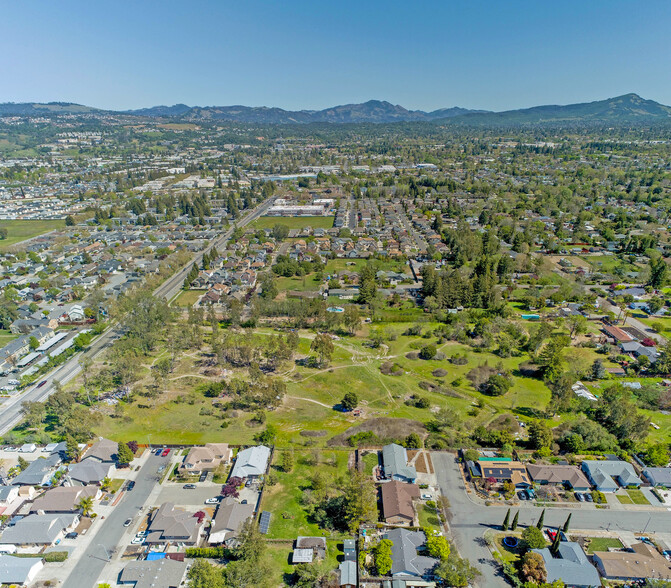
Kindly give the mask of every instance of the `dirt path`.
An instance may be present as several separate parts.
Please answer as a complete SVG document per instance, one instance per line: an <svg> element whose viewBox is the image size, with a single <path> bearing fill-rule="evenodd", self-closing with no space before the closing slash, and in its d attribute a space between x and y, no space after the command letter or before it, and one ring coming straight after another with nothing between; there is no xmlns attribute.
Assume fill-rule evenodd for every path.
<svg viewBox="0 0 671 588"><path fill-rule="evenodd" d="M333 407L332 405L328 405L319 401L312 399L287 395L286 398L288 398L296 400L300 400L314 403L329 409L332 409Z"/></svg>

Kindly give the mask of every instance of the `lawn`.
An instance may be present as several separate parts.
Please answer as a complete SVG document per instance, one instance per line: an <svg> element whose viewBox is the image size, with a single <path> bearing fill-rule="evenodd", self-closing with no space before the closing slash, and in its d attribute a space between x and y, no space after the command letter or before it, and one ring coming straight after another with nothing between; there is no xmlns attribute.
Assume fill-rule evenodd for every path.
<svg viewBox="0 0 671 588"><path fill-rule="evenodd" d="M649 502L644 495L641 490L637 489L626 489L627 493L633 504L642 505L649 505Z"/></svg>
<svg viewBox="0 0 671 588"><path fill-rule="evenodd" d="M622 542L618 538L599 537L591 538L586 550L588 554L592 554L596 551L608 551L609 548L621 549L623 546Z"/></svg>
<svg viewBox="0 0 671 588"><path fill-rule="evenodd" d="M493 540L495 548L501 556L503 562L508 563L514 563L518 561L523 552L521 547L512 548L503 544L503 539L510 536L515 537L521 541L521 532L515 532L509 531L505 533L498 533L494 536Z"/></svg>
<svg viewBox="0 0 671 588"><path fill-rule="evenodd" d="M322 451L313 453L309 451L296 451L294 455L294 468L288 473L283 471L278 465L281 458L281 451L275 451L272 467L278 483L272 486L266 485L260 509L273 513L267 537L273 539L294 539L299 535L314 536L331 535L328 531L321 529L316 523L310 522L301 501L305 491L311 487L310 478L317 470L327 478L326 488L340 488L339 480L346 475L350 451ZM334 538L339 537L335 533Z"/></svg>
<svg viewBox="0 0 671 588"><path fill-rule="evenodd" d="M279 292L298 291L315 291L319 289L322 283L322 282L316 279L316 274L309 274L309 275L298 277L277 277L275 280L275 284Z"/></svg>
<svg viewBox="0 0 671 588"><path fill-rule="evenodd" d="M305 227L320 228L333 228L334 216L299 217L277 217L263 216L250 225L252 229L271 229L277 224L286 226L290 229L300 229Z"/></svg>
<svg viewBox="0 0 671 588"><path fill-rule="evenodd" d="M419 517L419 526L423 528L435 529L439 531L441 530L440 523L439 519L434 509L429 507L425 504L419 504L417 509Z"/></svg>
<svg viewBox="0 0 671 588"><path fill-rule="evenodd" d="M201 296L205 294L205 290L182 290L172 302L173 306L185 307L189 307L194 305L198 300Z"/></svg>
<svg viewBox="0 0 671 588"><path fill-rule="evenodd" d="M19 336L12 333L8 330L0 329L0 348L5 346L5 345L13 340Z"/></svg>
<svg viewBox="0 0 671 588"><path fill-rule="evenodd" d="M362 457L363 467L363 471L367 474L372 474L373 469L378 466L380 462L379 455L377 451L368 453Z"/></svg>
<svg viewBox="0 0 671 588"><path fill-rule="evenodd" d="M0 241L0 252L5 252L16 244L31 238L65 226L65 220L2 220L0 223L0 228L7 228L8 232L8 237Z"/></svg>
<svg viewBox="0 0 671 588"><path fill-rule="evenodd" d="M291 562L293 547L292 542L284 543L270 543L266 544L266 550L272 563L272 568L277 576L277 586L291 585L290 577L294 571L294 566ZM329 569L336 569L344 555L342 548L342 541L332 540L327 540L327 552L325 560L325 566Z"/></svg>

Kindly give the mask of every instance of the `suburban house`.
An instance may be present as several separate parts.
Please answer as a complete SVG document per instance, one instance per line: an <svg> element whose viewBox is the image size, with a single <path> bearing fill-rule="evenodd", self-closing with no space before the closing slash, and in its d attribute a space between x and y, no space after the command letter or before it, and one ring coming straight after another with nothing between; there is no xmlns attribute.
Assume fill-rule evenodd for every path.
<svg viewBox="0 0 671 588"><path fill-rule="evenodd" d="M5 509L11 505L19 496L19 486L0 486L0 508Z"/></svg>
<svg viewBox="0 0 671 588"><path fill-rule="evenodd" d="M643 470L642 475L652 486L671 489L671 468L659 467L650 467Z"/></svg>
<svg viewBox="0 0 671 588"><path fill-rule="evenodd" d="M413 500L419 499L420 495L419 487L415 484L409 484L397 481L391 481L380 486L382 505L382 513L384 521L389 524L398 525L412 525L415 517L413 504Z"/></svg>
<svg viewBox="0 0 671 588"><path fill-rule="evenodd" d="M296 538L292 559L292 564L305 563L312 563L315 559L322 560L326 557L326 539L323 537L312 537L300 536Z"/></svg>
<svg viewBox="0 0 671 588"><path fill-rule="evenodd" d="M19 474L15 478L11 480L12 485L41 486L48 486L51 482L57 466L62 462L61 457L54 453L45 458L41 457L32 462Z"/></svg>
<svg viewBox="0 0 671 588"><path fill-rule="evenodd" d="M224 501L221 502L213 519L208 540L210 544L228 543L235 538L243 523L254 515L254 505L250 504L241 504L231 497L227 497Z"/></svg>
<svg viewBox="0 0 671 588"><path fill-rule="evenodd" d="M592 487L583 473L578 467L570 465L536 465L528 464L527 471L534 484L562 486L577 491L587 491Z"/></svg>
<svg viewBox="0 0 671 588"><path fill-rule="evenodd" d="M506 459L493 458L489 459L485 458L477 462L478 469L484 479L492 478L500 483L508 481L512 482L517 489L527 488L532 486L526 467L522 462L514 461Z"/></svg>
<svg viewBox="0 0 671 588"><path fill-rule="evenodd" d="M79 514L31 514L19 520L12 526L5 529L0 537L0 543L18 545L42 545L49 546L60 540L69 532L73 530L79 522Z"/></svg>
<svg viewBox="0 0 671 588"><path fill-rule="evenodd" d="M355 562L350 560L346 560L339 564L339 572L340 576L339 585L342 588L355 588L358 586L357 579L357 566Z"/></svg>
<svg viewBox="0 0 671 588"><path fill-rule="evenodd" d="M101 490L96 486L75 486L69 487L61 486L49 490L33 502L30 509L30 513L71 513L80 511L78 504L84 498L88 498L99 499L102 494Z"/></svg>
<svg viewBox="0 0 671 588"><path fill-rule="evenodd" d="M264 475L266 471L271 452L268 447L262 445L248 448L238 453L236 457L235 463L231 472L230 477L237 477L243 479L254 479Z"/></svg>
<svg viewBox="0 0 671 588"><path fill-rule="evenodd" d="M671 580L671 563L657 551L655 547L646 543L641 542L632 545L631 551L593 552L593 559L600 573L607 579L626 581L656 579Z"/></svg>
<svg viewBox="0 0 671 588"><path fill-rule="evenodd" d="M384 474L385 478L396 481L407 482L414 483L417 477L416 469L408 464L407 452L405 448L397 444L390 444L383 447L382 453Z"/></svg>
<svg viewBox="0 0 671 588"><path fill-rule="evenodd" d="M69 466L68 476L72 482L76 482L82 485L100 484L104 478L111 478L116 470L115 465L109 462L101 462L94 458L87 458L80 462Z"/></svg>
<svg viewBox="0 0 671 588"><path fill-rule="evenodd" d="M438 559L418 554L418 550L425 544L426 540L425 533L418 531L412 531L401 528L388 531L383 537L392 541L392 564L391 575L395 578L413 577L426 579L430 577L435 566L439 563Z"/></svg>
<svg viewBox="0 0 671 588"><path fill-rule="evenodd" d="M602 492L615 492L621 487L634 486L638 487L642 484L633 467L630 463L619 460L606 460L602 461L594 460L586 460L582 462L582 469L595 487Z"/></svg>
<svg viewBox="0 0 671 588"><path fill-rule="evenodd" d="M589 561L579 543L566 541L559 544L557 557L553 556L549 548L532 550L542 556L547 574L547 582L552 583L560 579L566 586L578 588L593 588L601 586L600 578L596 569Z"/></svg>
<svg viewBox="0 0 671 588"><path fill-rule="evenodd" d="M93 459L103 463L109 463L113 464L117 462L118 443L104 438L101 438L89 448L82 457L82 461L86 459Z"/></svg>
<svg viewBox="0 0 671 588"><path fill-rule="evenodd" d="M181 474L199 474L204 471L212 471L220 465L229 463L232 456L232 452L227 443L208 443L204 446L196 447L191 448L179 468Z"/></svg>
<svg viewBox="0 0 671 588"><path fill-rule="evenodd" d="M44 566L44 560L38 557L32 558L22 558L4 554L0 556L0 585L10 585L23 586L31 584L37 575Z"/></svg>
<svg viewBox="0 0 671 588"><path fill-rule="evenodd" d="M196 544L200 535L201 525L193 514L177 508L171 503L165 503L151 513L146 540L147 544L161 544L171 542L179 542L191 545Z"/></svg>
<svg viewBox="0 0 671 588"><path fill-rule="evenodd" d="M119 584L129 584L136 588L154 588L159 586L162 588L177 588L181 585L187 570L187 564L183 562L174 560L169 558L161 558L163 559L133 561L128 563L123 569L119 577Z"/></svg>

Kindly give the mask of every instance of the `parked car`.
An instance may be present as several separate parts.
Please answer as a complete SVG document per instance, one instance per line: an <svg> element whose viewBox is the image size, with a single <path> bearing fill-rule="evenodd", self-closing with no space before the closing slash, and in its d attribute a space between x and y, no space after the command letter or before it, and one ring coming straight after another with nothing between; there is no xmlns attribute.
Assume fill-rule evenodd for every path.
<svg viewBox="0 0 671 588"><path fill-rule="evenodd" d="M209 498L205 500L205 504L217 504L220 502L220 498L219 497L215 497L213 498Z"/></svg>
<svg viewBox="0 0 671 588"><path fill-rule="evenodd" d="M207 477L207 472L202 472L199 478L199 482L203 482L206 481Z"/></svg>
<svg viewBox="0 0 671 588"><path fill-rule="evenodd" d="M78 537L78 533L76 532L70 532L65 535L66 540L67 539L75 539Z"/></svg>
<svg viewBox="0 0 671 588"><path fill-rule="evenodd" d="M433 497L429 494L425 493L421 495L421 499L424 500L431 500L432 498Z"/></svg>
<svg viewBox="0 0 671 588"><path fill-rule="evenodd" d="M124 527L129 527L131 524L133 519L129 518L128 519L127 518L123 524Z"/></svg>
<svg viewBox="0 0 671 588"><path fill-rule="evenodd" d="M522 491L518 492L518 497L522 500L528 500L528 496L526 492L525 491Z"/></svg>
<svg viewBox="0 0 671 588"><path fill-rule="evenodd" d="M247 499L243 499L241 502L241 504L248 504L248 503Z"/></svg>
<svg viewBox="0 0 671 588"><path fill-rule="evenodd" d="M582 502L586 499L584 497L581 493L577 493L576 491L575 495L576 499L580 502Z"/></svg>
<svg viewBox="0 0 671 588"><path fill-rule="evenodd" d="M170 452L170 448L165 448L161 453L161 457L167 457Z"/></svg>
<svg viewBox="0 0 671 588"><path fill-rule="evenodd" d="M127 489L128 491L133 490L133 489L135 486L135 481L130 481L128 484Z"/></svg>
<svg viewBox="0 0 671 588"><path fill-rule="evenodd" d="M138 545L144 543L145 539L144 537L137 537L137 536L133 538L130 543L133 545Z"/></svg>
<svg viewBox="0 0 671 588"><path fill-rule="evenodd" d="M186 483L183 487L183 489L196 489L196 485L191 483L187 484Z"/></svg>
<svg viewBox="0 0 671 588"><path fill-rule="evenodd" d="M589 502L593 502L593 498L591 494L589 493L585 493L585 499Z"/></svg>
<svg viewBox="0 0 671 588"><path fill-rule="evenodd" d="M44 380L40 382L37 386L37 388L40 388L44 386L47 382L47 380Z"/></svg>
<svg viewBox="0 0 671 588"><path fill-rule="evenodd" d="M161 448L159 448L155 450L155 455L157 456L161 456L163 449Z"/></svg>

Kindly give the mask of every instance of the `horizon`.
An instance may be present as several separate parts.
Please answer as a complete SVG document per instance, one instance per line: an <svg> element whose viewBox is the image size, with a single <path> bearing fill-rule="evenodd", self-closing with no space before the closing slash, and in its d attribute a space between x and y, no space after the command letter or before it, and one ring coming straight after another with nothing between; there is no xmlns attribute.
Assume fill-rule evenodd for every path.
<svg viewBox="0 0 671 588"><path fill-rule="evenodd" d="M556 6L520 0L503 5L493 3L459 6L427 1L420 9L398 2L340 3L337 10L299 0L280 6L261 0L234 6L203 0L194 7L170 1L162 12L142 3L111 13L102 6L71 0L59 5L37 0L38 21L19 4L5 7L6 29L0 44L14 58L3 66L4 77L13 81L1 99L8 102L71 102L108 110L128 110L163 105L236 105L277 107L286 110L321 110L335 105L363 103L373 96L408 109L428 111L453 107L502 111L549 105L583 103L624 95L635 87L637 94L663 104L671 104L671 82L663 74L671 65L665 37L671 23L671 5L657 0L632 8L628 2L597 0L587 5L573 0Z"/></svg>

